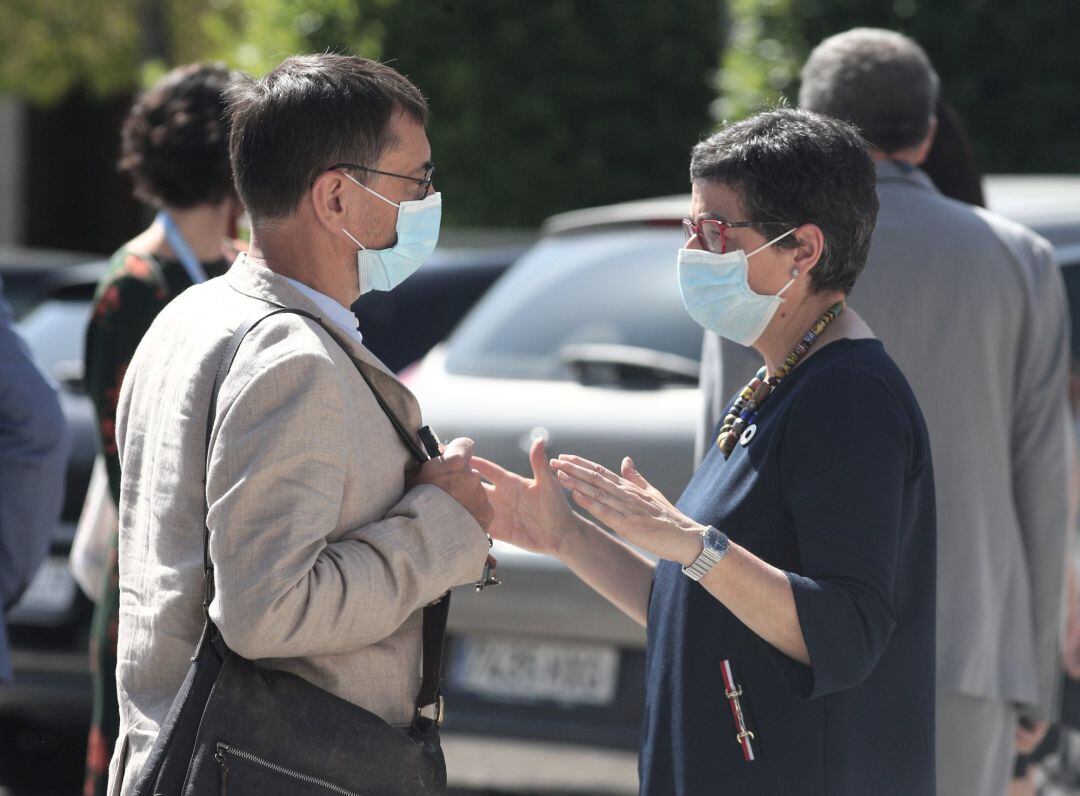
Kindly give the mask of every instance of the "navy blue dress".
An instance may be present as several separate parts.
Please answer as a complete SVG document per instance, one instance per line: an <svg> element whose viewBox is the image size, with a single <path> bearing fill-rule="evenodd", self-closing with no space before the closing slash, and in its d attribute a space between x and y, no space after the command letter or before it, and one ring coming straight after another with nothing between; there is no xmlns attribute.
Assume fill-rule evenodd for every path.
<svg viewBox="0 0 1080 796"><path fill-rule="evenodd" d="M811 665L798 664L761 639L671 561L658 563L649 607L645 721L640 765L643 794L762 794L910 796L934 793L935 556L936 534L931 456L925 423L906 380L877 340L839 340L823 347L790 373L762 406L750 444L737 446L726 463L714 445L681 497L678 508L697 521L717 527L748 551L788 573ZM733 665L755 759L746 761L720 669L725 659Z"/></svg>

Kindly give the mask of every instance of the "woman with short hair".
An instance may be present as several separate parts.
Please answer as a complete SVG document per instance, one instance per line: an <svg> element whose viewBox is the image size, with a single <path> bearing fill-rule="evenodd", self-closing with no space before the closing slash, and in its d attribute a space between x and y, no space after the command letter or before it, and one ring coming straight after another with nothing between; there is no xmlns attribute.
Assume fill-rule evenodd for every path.
<svg viewBox="0 0 1080 796"><path fill-rule="evenodd" d="M670 503L624 458L620 474L570 454L547 462L541 441L530 451L534 479L523 479L485 460L472 460L487 481L496 516L490 532L513 544L555 556L616 606L647 627L646 704L640 767L643 794L926 794L934 791L935 518L930 448L922 415L908 384L872 332L845 302L866 260L877 209L874 165L854 127L810 112L780 108L731 125L694 147L691 164L692 202L687 244L678 254L678 276L687 310L702 326L759 351L765 365L732 402L712 447L676 505ZM575 503L615 532L611 535L567 505L559 487L569 490Z"/></svg>

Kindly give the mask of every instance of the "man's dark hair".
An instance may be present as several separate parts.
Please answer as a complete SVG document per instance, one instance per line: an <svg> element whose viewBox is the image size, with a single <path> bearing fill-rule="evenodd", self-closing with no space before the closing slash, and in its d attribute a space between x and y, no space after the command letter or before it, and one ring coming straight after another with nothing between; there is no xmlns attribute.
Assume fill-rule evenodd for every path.
<svg viewBox="0 0 1080 796"><path fill-rule="evenodd" d="M136 197L153 205L186 208L205 203L215 204L233 195L228 146L229 124L224 93L239 76L219 64L195 64L175 68L138 98L122 125L119 170L131 176Z"/></svg>
<svg viewBox="0 0 1080 796"><path fill-rule="evenodd" d="M328 53L290 57L260 80L244 80L227 94L232 117L230 148L236 188L254 222L288 216L319 175L332 164L343 162L373 167L387 147L394 144L389 124L396 113L403 113L426 125L427 103L417 88L397 71L381 63L358 57ZM363 173L355 176L363 182Z"/></svg>
<svg viewBox="0 0 1080 796"><path fill-rule="evenodd" d="M801 107L848 121L856 125L869 144L886 153L891 153L917 145L926 137L938 97L939 79L923 49L911 39L893 31L869 28L856 28L823 40L813 51L802 69L799 102Z"/></svg>
<svg viewBox="0 0 1080 796"><path fill-rule="evenodd" d="M814 222L823 232L825 243L819 263L810 271L811 287L818 292L837 290L849 293L865 264L878 208L875 166L863 140L850 124L815 113L787 108L764 112L727 126L693 148L690 169L691 180L719 182L739 195L748 217L729 221L770 221L756 230L770 239L793 227ZM798 244L791 235L774 244L782 248L793 248Z"/></svg>

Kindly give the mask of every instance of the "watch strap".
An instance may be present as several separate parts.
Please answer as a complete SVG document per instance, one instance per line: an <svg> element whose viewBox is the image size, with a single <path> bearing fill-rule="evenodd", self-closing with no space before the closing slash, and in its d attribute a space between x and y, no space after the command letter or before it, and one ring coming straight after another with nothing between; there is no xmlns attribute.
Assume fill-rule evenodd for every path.
<svg viewBox="0 0 1080 796"><path fill-rule="evenodd" d="M729 546L729 541L726 534L709 525L701 534L703 545L702 551L692 563L682 568L682 572L693 581L699 581L721 560L726 556Z"/></svg>

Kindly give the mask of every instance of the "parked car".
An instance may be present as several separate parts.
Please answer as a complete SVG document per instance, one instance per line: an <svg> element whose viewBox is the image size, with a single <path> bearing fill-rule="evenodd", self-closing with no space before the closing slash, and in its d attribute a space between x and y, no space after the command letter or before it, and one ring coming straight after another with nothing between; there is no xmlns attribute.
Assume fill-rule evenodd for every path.
<svg viewBox="0 0 1080 796"><path fill-rule="evenodd" d="M42 366L59 383L61 403L72 438L64 506L48 557L20 601L7 616L16 681L0 690L0 740L9 740L5 747L54 750L84 743L91 707L88 647L92 605L77 586L66 565L97 448L96 422L93 407L83 388L83 342L95 288L109 263L87 254L25 251L8 259L0 249L0 275L10 299L17 305L20 329ZM469 238L466 245L438 248L428 263L396 291L365 296L354 305L368 345L393 368L415 362L448 333L455 323L526 248L519 234L490 246L480 245L490 239ZM0 784L14 781L26 760L19 755L0 754Z"/></svg>
<svg viewBox="0 0 1080 796"><path fill-rule="evenodd" d="M71 251L26 248L6 246L0 246L0 278L5 298L12 307L17 320L55 291L62 290L80 279L77 271L71 267L95 260L95 255Z"/></svg>
<svg viewBox="0 0 1080 796"><path fill-rule="evenodd" d="M638 468L666 495L676 499L690 478L700 398L695 382L703 331L685 313L676 281L675 254L684 239L680 223L690 204L686 195L581 210L553 217L544 225L542 238L483 298L444 345L437 346L407 378L430 422L444 439L464 435L475 439L479 453L525 475L529 472L527 453L534 436L546 436L551 454L574 452L616 469L623 455L632 455ZM448 728L633 748L637 746L643 697L644 631L583 584L559 562L498 543L495 550L504 585L496 590L456 595L450 622L447 682ZM989 177L986 187L991 207L1039 231L1055 245L1075 317L1080 310L1080 177ZM1080 321L1074 328L1074 352L1080 352Z"/></svg>
<svg viewBox="0 0 1080 796"><path fill-rule="evenodd" d="M532 235L513 235L497 240L497 245L489 245L490 237L464 239L469 245L443 244L419 271L391 292L372 292L360 297L352 306L366 345L392 370L397 371L420 360L433 346L446 338L456 324L496 280L528 247Z"/></svg>

